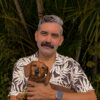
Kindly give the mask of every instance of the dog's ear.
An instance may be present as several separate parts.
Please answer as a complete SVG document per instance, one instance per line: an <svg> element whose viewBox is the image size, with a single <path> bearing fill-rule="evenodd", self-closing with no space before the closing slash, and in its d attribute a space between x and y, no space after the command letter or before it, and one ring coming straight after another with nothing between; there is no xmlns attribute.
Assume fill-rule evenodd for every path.
<svg viewBox="0 0 100 100"><path fill-rule="evenodd" d="M49 81L51 77L51 73L49 72L49 68L47 66L47 74L46 72L47 75L45 79L45 85L48 85Z"/></svg>
<svg viewBox="0 0 100 100"><path fill-rule="evenodd" d="M24 73L26 77L30 76L31 68L31 64L33 63L30 63L24 67Z"/></svg>

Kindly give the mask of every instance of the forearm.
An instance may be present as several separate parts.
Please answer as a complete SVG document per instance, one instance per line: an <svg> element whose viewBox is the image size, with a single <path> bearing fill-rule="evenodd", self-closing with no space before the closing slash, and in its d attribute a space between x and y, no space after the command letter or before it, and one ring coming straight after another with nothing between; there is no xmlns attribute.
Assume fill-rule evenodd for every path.
<svg viewBox="0 0 100 100"><path fill-rule="evenodd" d="M49 91L49 93L47 97L48 99L47 100L56 100L56 93L58 92L55 90L53 89L48 90ZM49 97L49 98L48 98Z"/></svg>
<svg viewBox="0 0 100 100"><path fill-rule="evenodd" d="M19 100L15 97L17 96L10 96L10 100Z"/></svg>
<svg viewBox="0 0 100 100"><path fill-rule="evenodd" d="M94 92L95 91L88 91L90 92L82 93L63 93L63 99L61 100L97 100L96 96Z"/></svg>

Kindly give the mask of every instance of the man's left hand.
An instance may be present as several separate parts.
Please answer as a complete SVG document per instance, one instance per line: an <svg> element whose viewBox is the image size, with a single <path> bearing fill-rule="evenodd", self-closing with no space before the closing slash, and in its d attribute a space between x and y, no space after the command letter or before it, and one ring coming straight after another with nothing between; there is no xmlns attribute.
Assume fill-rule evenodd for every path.
<svg viewBox="0 0 100 100"><path fill-rule="evenodd" d="M28 81L27 84L28 85L27 90L27 99L30 100L55 100L56 98L56 91L51 88L50 84L49 83L46 87L43 83L38 83L30 81Z"/></svg>

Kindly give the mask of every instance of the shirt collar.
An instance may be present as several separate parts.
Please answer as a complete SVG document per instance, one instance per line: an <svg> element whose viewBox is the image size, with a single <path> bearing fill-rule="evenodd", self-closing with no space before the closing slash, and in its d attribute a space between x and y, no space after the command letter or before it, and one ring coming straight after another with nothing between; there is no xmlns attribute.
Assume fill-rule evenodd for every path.
<svg viewBox="0 0 100 100"><path fill-rule="evenodd" d="M54 63L56 65L62 65L64 61L64 56L63 56L56 52L56 59ZM35 60L38 60L38 51L33 55Z"/></svg>
<svg viewBox="0 0 100 100"><path fill-rule="evenodd" d="M63 56L58 53L56 53L56 56L55 65L62 65L64 61L64 56Z"/></svg>

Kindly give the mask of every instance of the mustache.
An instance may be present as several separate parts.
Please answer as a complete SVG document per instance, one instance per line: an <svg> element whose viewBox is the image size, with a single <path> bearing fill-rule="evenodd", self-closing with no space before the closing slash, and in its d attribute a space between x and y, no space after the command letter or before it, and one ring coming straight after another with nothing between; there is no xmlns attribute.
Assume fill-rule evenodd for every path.
<svg viewBox="0 0 100 100"><path fill-rule="evenodd" d="M41 46L47 46L53 49L54 47L51 43L47 42L43 42L42 41Z"/></svg>

